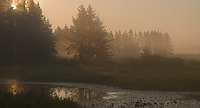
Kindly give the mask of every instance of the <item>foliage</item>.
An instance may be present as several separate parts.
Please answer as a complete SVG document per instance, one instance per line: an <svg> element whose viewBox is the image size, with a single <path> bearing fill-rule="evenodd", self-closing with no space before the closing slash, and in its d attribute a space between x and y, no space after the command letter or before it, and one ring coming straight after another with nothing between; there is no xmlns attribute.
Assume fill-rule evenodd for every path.
<svg viewBox="0 0 200 108"><path fill-rule="evenodd" d="M40 8L39 4L40 3L36 4L31 0L17 1L17 8L15 9L14 10L11 6L12 2L8 0L2 0L5 2L6 6L2 8L1 6L0 17L0 39L1 37L0 46L0 62L4 64L6 63L10 64L23 63L21 64L43 62L47 60L54 54L56 54L55 45L55 40L53 36L51 26L48 20L43 16L42 11Z"/></svg>
<svg viewBox="0 0 200 108"><path fill-rule="evenodd" d="M156 54L152 54L152 52L147 48L146 47L143 51L142 55L141 53L141 58L140 65L149 66L183 66L184 64L184 60L179 57L172 57L174 58L164 56L162 55Z"/></svg>
<svg viewBox="0 0 200 108"><path fill-rule="evenodd" d="M56 42L56 50L58 51L58 55L56 56L60 57L65 58L67 57L69 58L71 57L67 56L67 52L66 49L67 49L69 45L67 44L71 41L69 41L70 33L70 29L65 25L63 29L59 27L56 27L58 28L54 31L54 35L57 41Z"/></svg>
<svg viewBox="0 0 200 108"><path fill-rule="evenodd" d="M27 91L27 92L22 91L20 92L19 92L15 95L9 92L0 92L0 103L1 101L0 107L3 108L80 108L80 105L79 105L71 100L69 99L60 100L57 98L53 99L50 95L47 94L35 93L31 91Z"/></svg>
<svg viewBox="0 0 200 108"><path fill-rule="evenodd" d="M161 32L157 31L153 31L149 32L144 32L142 39L143 41L143 46L146 47L155 54L165 55L169 54L173 52L171 41L170 37L169 39L169 35L168 33L162 34Z"/></svg>
<svg viewBox="0 0 200 108"><path fill-rule="evenodd" d="M78 9L79 12L76 18L73 18L73 25L70 29L72 34L70 36L71 43L68 49L68 54L75 53L77 53L75 55L79 60L83 61L102 60L108 59L111 55L111 52L109 52L110 47L108 44L110 40L106 38L107 34L107 33L104 26L103 27L103 23L96 14L92 7L90 5L86 10L85 8L82 4Z"/></svg>
<svg viewBox="0 0 200 108"><path fill-rule="evenodd" d="M184 60L178 57L171 58L162 56L160 55L149 55L151 56L146 57L148 56L142 56L141 60L141 64L147 66L166 66L164 67L169 66L183 66L184 64Z"/></svg>
<svg viewBox="0 0 200 108"><path fill-rule="evenodd" d="M172 47L171 40L168 33L162 34L161 32L157 31L149 31L142 33L141 31L137 33L138 32L133 33L133 30L132 32L131 28L129 32L125 31L123 34L120 30L115 33L115 35L111 32L108 34L109 36L113 41L111 42L112 50L115 59L126 59L131 57L134 58L138 58L141 53L146 48L148 48L149 49L151 53L165 56L169 56L173 51Z"/></svg>
<svg viewBox="0 0 200 108"><path fill-rule="evenodd" d="M111 40L114 40L112 41L111 42L111 47L112 47L111 51L113 52L115 60L117 58L119 59L120 58L124 59L122 58L137 57L138 57L140 53L140 49L138 40L135 37L132 30L131 31L131 28L129 32L120 33L122 32L120 30L113 35L111 31L109 34L108 34Z"/></svg>
<svg viewBox="0 0 200 108"><path fill-rule="evenodd" d="M200 66L198 65L186 64L182 66L175 66L169 65L165 66L161 65L155 65L151 66L145 65L140 64L140 59L127 59L123 61L118 61L99 64L91 64L75 63L73 66L62 63L64 61L57 61L61 64L55 63L57 64L39 65L30 65L8 66L1 66L0 69L1 73L0 74L1 78L16 79L17 81L40 82L69 82L78 83L95 84L99 84L118 87L122 88L142 90L163 90L170 91L174 90L185 91L200 91L200 86L198 86L200 82L200 74L199 69L200 71Z"/></svg>

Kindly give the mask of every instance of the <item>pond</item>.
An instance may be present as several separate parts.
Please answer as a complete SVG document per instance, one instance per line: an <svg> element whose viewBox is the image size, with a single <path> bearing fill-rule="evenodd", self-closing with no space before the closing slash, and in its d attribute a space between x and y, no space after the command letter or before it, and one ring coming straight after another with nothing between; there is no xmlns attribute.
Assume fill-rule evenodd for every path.
<svg viewBox="0 0 200 108"><path fill-rule="evenodd" d="M131 108L135 107L156 108L164 107L169 108L175 108L179 107L184 108L193 107L200 107L200 92L175 92L153 91L146 91L130 90L126 90L118 88L106 86L89 84L74 83L52 82L47 83L31 82L18 82L14 80L6 80L4 81L0 81L0 89L3 90L8 90L14 93L16 95L17 91L26 90L32 90L36 92L43 92L48 93L53 97L57 96L61 99L68 98L73 98L74 101L80 103L80 104L89 108L91 107L98 108L106 108L110 107L117 108Z"/></svg>
<svg viewBox="0 0 200 108"><path fill-rule="evenodd" d="M93 101L103 99L104 96L106 96L106 93L97 92L97 91L85 88L79 88L75 86L65 86L60 84L62 83L45 83L27 82L17 82L14 80L5 82L0 84L0 90L4 91L8 91L13 93L15 95L21 91L32 91L36 92L41 93L41 92L46 93L52 96L53 97L57 97L60 99L70 98L74 101L79 103L87 101Z"/></svg>

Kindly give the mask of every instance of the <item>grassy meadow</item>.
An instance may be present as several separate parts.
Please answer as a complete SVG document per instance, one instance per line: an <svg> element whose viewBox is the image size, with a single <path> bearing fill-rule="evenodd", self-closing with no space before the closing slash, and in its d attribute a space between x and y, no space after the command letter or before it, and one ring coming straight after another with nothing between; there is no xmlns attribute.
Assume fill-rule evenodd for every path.
<svg viewBox="0 0 200 108"><path fill-rule="evenodd" d="M119 62L113 62L91 63L78 63L73 61L61 60L60 61L39 65L24 65L2 66L0 68L0 74L1 78L15 79L18 81L24 81L47 82L72 82L83 83L100 84L117 87L128 89L143 90L152 90L175 91L200 91L200 65L199 61L184 61L184 64L179 66L175 65L176 66L170 65L157 65L153 66L143 65L139 61L135 60L128 60Z"/></svg>

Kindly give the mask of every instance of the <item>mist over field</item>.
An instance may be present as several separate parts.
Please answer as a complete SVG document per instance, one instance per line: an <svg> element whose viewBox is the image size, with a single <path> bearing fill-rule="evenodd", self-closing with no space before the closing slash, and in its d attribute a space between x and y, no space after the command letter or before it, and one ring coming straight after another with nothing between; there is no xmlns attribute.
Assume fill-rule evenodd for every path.
<svg viewBox="0 0 200 108"><path fill-rule="evenodd" d="M176 0L178 1L170 0L165 1L157 0L108 0L110 1L102 0L92 0L0 0L0 103L0 108L26 108L31 106L33 108L61 108L65 107L76 108L88 107L103 108L113 107L117 108L126 107L167 107L172 108L183 107L199 107L200 93L200 42L200 34L199 30L200 26L200 0Z"/></svg>
<svg viewBox="0 0 200 108"><path fill-rule="evenodd" d="M158 30L164 33L168 32L172 40L172 43L175 53L199 53L199 47L200 45L198 41L200 40L199 36L200 20L199 7L200 1L196 0L189 1L187 0L176 1L172 0L162 1L157 0L149 1L144 0L136 1L127 0L123 1L119 0L101 1L95 1L91 0L83 1L80 0L72 1L67 0L60 3L58 1L48 0L39 0L44 13L50 20L53 25L54 30L58 26L63 27L66 23L69 27L72 23L72 16L74 17L77 15L76 10L77 6L84 5L86 8L88 5L92 5L96 11L98 15L104 23L108 31L112 31L114 32L120 30L123 32L127 31L131 29L138 32L141 31L145 31Z"/></svg>

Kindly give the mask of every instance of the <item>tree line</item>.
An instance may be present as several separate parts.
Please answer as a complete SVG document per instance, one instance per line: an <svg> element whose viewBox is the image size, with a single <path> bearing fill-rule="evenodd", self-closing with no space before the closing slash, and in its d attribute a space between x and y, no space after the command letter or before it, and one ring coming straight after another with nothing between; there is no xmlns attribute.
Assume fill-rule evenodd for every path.
<svg viewBox="0 0 200 108"><path fill-rule="evenodd" d="M74 59L82 61L95 61L108 60L111 58L118 58L139 57L143 53L145 49L148 49L151 54L158 54L165 55L173 52L170 38L168 33L164 34L158 31L135 32L134 33L132 29L127 32L116 31L115 34L106 30L101 19L97 16L95 11L90 5L86 8L82 5L78 7L78 12L77 16L72 18L73 25L69 26L65 26L64 28L58 27L53 33L49 20L45 18L40 7L39 3L36 3L32 0L22 0L18 2L15 10L11 5L13 0L1 0L0 7L0 64L24 63L22 64L30 63L34 63L43 62L49 59L59 53L59 48L66 51L66 56L73 55ZM61 44L62 42L67 44Z"/></svg>
<svg viewBox="0 0 200 108"><path fill-rule="evenodd" d="M55 36L58 40L66 42L68 46L67 50L68 54L73 54L75 58L77 58L81 60L81 61L100 60L105 60L111 58L118 59L125 58L129 58L131 57L136 58L140 57L141 53L145 53L145 49L149 50L150 54L156 54L160 55L165 56L172 54L173 52L171 41L171 40L168 33L164 33L157 31L153 31L137 32L130 29L128 32L126 30L123 34L120 30L113 33L112 31L108 32L103 25L102 21L100 20L98 16L96 16L94 9L90 6L86 9L82 6L81 5L78 9L79 13L77 14L76 18L73 18L73 25L69 27L65 26L63 29L59 27L55 30ZM60 42L57 42L58 46Z"/></svg>
<svg viewBox="0 0 200 108"><path fill-rule="evenodd" d="M53 55L57 53L55 49L55 39L53 35L52 29L48 19L45 18L40 7L39 3L36 4L33 0L22 0L18 2L16 6L18 8L14 9L12 6L13 1L11 0L1 0L0 7L0 59L0 63L3 64L16 64L20 63L24 64L29 63L34 63L43 62Z"/></svg>
<svg viewBox="0 0 200 108"><path fill-rule="evenodd" d="M111 49L114 55L114 58L129 58L131 57L136 58L140 57L141 53L145 53L145 49L146 51L148 49L150 54L155 54L165 56L171 55L173 51L172 47L171 40L168 33L166 33L164 34L158 31L154 31L136 32L137 31L133 32L134 31L130 29L128 32L126 30L123 34L120 30L115 32L115 34L114 34L111 32L108 34L109 38L113 40L110 44L111 44L112 48Z"/></svg>
<svg viewBox="0 0 200 108"><path fill-rule="evenodd" d="M73 54L75 59L78 59L82 61L83 61L104 60L110 58L112 55L110 51L110 47L109 42L112 41L108 38L107 37L107 32L103 23L100 19L96 14L93 8L90 6L89 5L87 9L83 6L79 6L78 10L79 12L77 15L77 17L73 18L73 24L69 29L66 25L63 30L59 27L55 30L55 37L59 40L60 37L65 37L67 38L68 48L66 49L68 54Z"/></svg>

